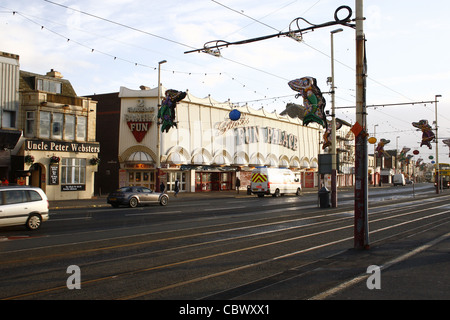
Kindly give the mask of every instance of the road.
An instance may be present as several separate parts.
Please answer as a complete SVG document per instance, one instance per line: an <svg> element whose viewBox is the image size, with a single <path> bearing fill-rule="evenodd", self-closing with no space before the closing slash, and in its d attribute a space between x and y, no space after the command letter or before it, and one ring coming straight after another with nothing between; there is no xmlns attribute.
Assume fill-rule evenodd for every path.
<svg viewBox="0 0 450 320"><path fill-rule="evenodd" d="M371 250L353 251L353 192L339 192L338 208L318 209L316 194L305 194L301 197L289 196L274 198L247 197L227 199L207 199L187 201L172 201L167 207L151 206L132 209L126 208L89 208L52 211L50 220L36 232L29 232L21 227L0 229L0 299L86 299L216 300L270 300L348 298L362 298L361 293L356 296L339 296L341 291L326 292L365 272L369 265L381 265L449 232L450 191L436 197L431 184L416 185L412 197L412 186L371 189L369 212ZM447 291L445 298L450 298Z"/></svg>

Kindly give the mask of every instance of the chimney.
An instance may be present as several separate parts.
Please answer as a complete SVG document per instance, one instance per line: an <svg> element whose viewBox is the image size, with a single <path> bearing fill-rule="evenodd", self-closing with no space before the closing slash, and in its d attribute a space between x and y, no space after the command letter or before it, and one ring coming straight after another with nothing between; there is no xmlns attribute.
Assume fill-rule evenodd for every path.
<svg viewBox="0 0 450 320"><path fill-rule="evenodd" d="M56 71L53 69L51 69L49 73L48 71L46 74L47 76L56 78L61 79L63 78L63 76L60 72Z"/></svg>

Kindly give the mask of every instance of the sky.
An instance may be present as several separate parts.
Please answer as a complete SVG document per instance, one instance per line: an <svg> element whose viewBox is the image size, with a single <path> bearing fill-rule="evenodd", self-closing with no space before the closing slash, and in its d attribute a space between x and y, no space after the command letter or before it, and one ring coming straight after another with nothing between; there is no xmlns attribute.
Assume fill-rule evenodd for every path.
<svg viewBox="0 0 450 320"><path fill-rule="evenodd" d="M343 31L334 35L335 79L336 93L336 116L351 123L355 123L355 30L349 27L338 25L320 28L304 33L302 42L283 36L257 42L221 48L220 57L198 52L184 53L191 50L203 48L205 43L218 40L232 42L285 32L298 27L294 20L300 17L315 25L333 21L337 7L347 5L352 9L354 18L355 1L341 0L165 0L96 0L1 0L0 5L0 51L19 54L21 70L43 74L53 69L62 73L65 79L69 80L79 96L118 92L121 86L137 90L142 85L153 88L158 86L158 62L166 60L161 66L161 82L164 87L189 92L200 99L209 96L219 102L230 101L236 105L280 113L289 102L303 104L287 84L291 80L307 76L314 77L327 102L326 110L330 110L331 103L327 78L331 76L331 47L330 32L341 27ZM432 125L435 120L435 95L443 95L438 98L439 162L449 162L449 147L442 143L443 138L450 138L450 43L447 39L450 29L448 18L450 0L367 0L363 2L368 74L366 102L368 106L367 124L370 137L376 132L376 138L390 140L385 150L407 147L420 152L414 159L422 158L429 163L429 155L435 156L436 145L432 143L432 150L420 145L422 134L410 124L425 119ZM311 26L302 20L298 20L301 29ZM337 17L343 18L347 11L341 10Z"/></svg>

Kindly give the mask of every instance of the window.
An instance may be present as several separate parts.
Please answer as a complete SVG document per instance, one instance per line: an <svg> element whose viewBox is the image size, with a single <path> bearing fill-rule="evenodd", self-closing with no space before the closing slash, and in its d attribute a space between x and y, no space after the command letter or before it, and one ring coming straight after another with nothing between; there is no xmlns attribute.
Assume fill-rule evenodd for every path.
<svg viewBox="0 0 450 320"><path fill-rule="evenodd" d="M53 81L45 79L37 79L37 87L36 89L40 91L45 91L45 92L61 94L62 92L62 84L61 82Z"/></svg>
<svg viewBox="0 0 450 320"><path fill-rule="evenodd" d="M35 127L35 112L33 111L27 111L26 114L25 134L26 137L34 137Z"/></svg>
<svg viewBox="0 0 450 320"><path fill-rule="evenodd" d="M45 112L41 111L40 113L39 132L39 136L42 138L50 138L50 112Z"/></svg>
<svg viewBox="0 0 450 320"><path fill-rule="evenodd" d="M27 190L29 200L32 201L41 201L42 199L41 195L37 192L33 190Z"/></svg>
<svg viewBox="0 0 450 320"><path fill-rule="evenodd" d="M73 115L65 115L65 126L64 139L67 140L74 140L75 138L75 116Z"/></svg>
<svg viewBox="0 0 450 320"><path fill-rule="evenodd" d="M61 164L61 184L85 184L86 174L86 159L68 158L63 158Z"/></svg>
<svg viewBox="0 0 450 320"><path fill-rule="evenodd" d="M26 195L24 190L6 190L8 191L3 191L3 203L4 205L20 203L26 202Z"/></svg>
<svg viewBox="0 0 450 320"><path fill-rule="evenodd" d="M77 116L77 121L76 132L77 140L86 141L87 117L83 116Z"/></svg>
<svg viewBox="0 0 450 320"><path fill-rule="evenodd" d="M58 139L62 139L63 121L63 114L61 113L53 113L52 130L52 138Z"/></svg>
<svg viewBox="0 0 450 320"><path fill-rule="evenodd" d="M16 128L16 111L2 110L2 126L6 128Z"/></svg>

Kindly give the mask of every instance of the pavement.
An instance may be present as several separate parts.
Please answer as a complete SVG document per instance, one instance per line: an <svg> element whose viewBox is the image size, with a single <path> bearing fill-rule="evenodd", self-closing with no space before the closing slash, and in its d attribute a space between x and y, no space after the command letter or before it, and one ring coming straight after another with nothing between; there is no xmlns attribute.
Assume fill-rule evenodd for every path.
<svg viewBox="0 0 450 320"><path fill-rule="evenodd" d="M293 287L306 289L305 284L306 278L311 279L315 282L324 283L324 288L329 288L329 283L335 283L336 286L313 297L312 300L347 300L450 300L450 223L443 222L440 226L419 232L407 238L393 239L366 250L349 249L341 254L327 258L326 263L309 271L308 277L300 276L291 278L279 284L272 285L260 296L254 296L253 299L284 299L288 300L305 298L293 295ZM246 190L238 192L232 191L197 193L179 193L176 198L173 193L169 193L170 201L189 201L203 199L218 199L256 197L247 194ZM83 200L72 200L50 201L50 210L76 208L109 207L106 201L106 196ZM304 193L317 193L317 189L304 190ZM368 270L368 265L373 265L379 269ZM443 196L450 193L444 192Z"/></svg>

